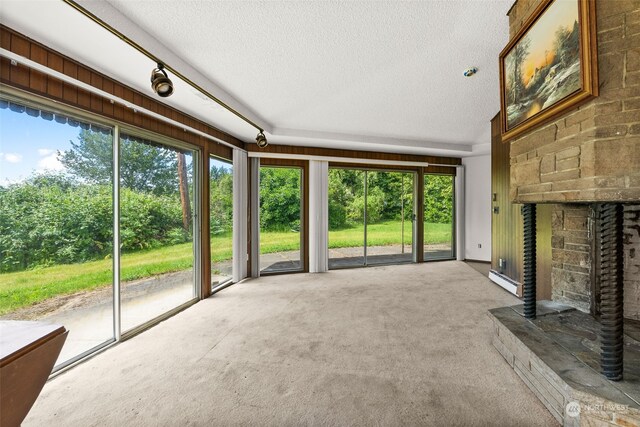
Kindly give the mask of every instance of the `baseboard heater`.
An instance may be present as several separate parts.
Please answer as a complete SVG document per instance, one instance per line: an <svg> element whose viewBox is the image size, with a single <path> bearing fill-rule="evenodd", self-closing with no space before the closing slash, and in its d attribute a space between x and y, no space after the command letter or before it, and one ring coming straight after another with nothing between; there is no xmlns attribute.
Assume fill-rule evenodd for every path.
<svg viewBox="0 0 640 427"><path fill-rule="evenodd" d="M508 277L494 270L491 270L488 276L490 280L516 296L520 297L522 293L522 285Z"/></svg>

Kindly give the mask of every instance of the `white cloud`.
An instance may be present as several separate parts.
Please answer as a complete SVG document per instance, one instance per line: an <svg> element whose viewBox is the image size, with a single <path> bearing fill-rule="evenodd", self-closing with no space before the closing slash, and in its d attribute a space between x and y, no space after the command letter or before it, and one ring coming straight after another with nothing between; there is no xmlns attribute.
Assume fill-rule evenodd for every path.
<svg viewBox="0 0 640 427"><path fill-rule="evenodd" d="M17 164L15 163L20 163L22 160L22 155L13 153L6 153L5 155L4 153L4 158L7 162Z"/></svg>
<svg viewBox="0 0 640 427"><path fill-rule="evenodd" d="M41 148L37 150L39 155L42 156L46 156L54 152L54 150L43 148Z"/></svg>
<svg viewBox="0 0 640 427"><path fill-rule="evenodd" d="M60 171L65 169L63 164L59 161L57 157L57 153L53 153L45 157L38 161L38 168L42 171L46 170L53 171Z"/></svg>

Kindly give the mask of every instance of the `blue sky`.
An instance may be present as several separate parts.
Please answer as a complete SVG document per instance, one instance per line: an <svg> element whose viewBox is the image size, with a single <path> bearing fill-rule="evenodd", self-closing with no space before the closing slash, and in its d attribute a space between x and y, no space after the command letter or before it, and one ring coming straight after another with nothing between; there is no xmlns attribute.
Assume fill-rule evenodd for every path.
<svg viewBox="0 0 640 427"><path fill-rule="evenodd" d="M0 185L6 185L12 182L17 182L29 177L34 172L41 172L47 170L63 170L62 166L57 159L57 150L66 150L70 148L70 140L76 141L81 128L46 120L39 117L32 117L24 113L17 113L8 109L0 109Z"/></svg>
<svg viewBox="0 0 640 427"><path fill-rule="evenodd" d="M233 165L227 162L224 162L214 157L210 157L210 164L209 162L210 167L215 166L216 168L220 168L221 167L227 170L231 170Z"/></svg>
<svg viewBox="0 0 640 427"><path fill-rule="evenodd" d="M39 117L33 117L23 113L18 113L7 109L0 109L0 186L5 186L11 183L19 182L29 177L34 173L38 173L46 171L64 171L64 166L57 160L57 152L71 149L70 140L76 142L81 128L46 120ZM212 158L210 164L230 170L232 165ZM187 156L187 161L190 165L192 156Z"/></svg>

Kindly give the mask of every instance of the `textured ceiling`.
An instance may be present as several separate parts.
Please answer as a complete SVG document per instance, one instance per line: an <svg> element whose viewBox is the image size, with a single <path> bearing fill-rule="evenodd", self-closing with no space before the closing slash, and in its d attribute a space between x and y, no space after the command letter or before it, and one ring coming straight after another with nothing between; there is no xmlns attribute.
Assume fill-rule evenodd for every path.
<svg viewBox="0 0 640 427"><path fill-rule="evenodd" d="M508 38L507 11L513 0L490 0L399 2L395 1L361 2L335 1L165 1L109 0L110 5L103 2L80 0L82 5L189 77L240 109L264 126L271 135L270 142L314 144L350 148L379 145L384 151L419 152L470 154L485 151L489 143L489 120L499 111L498 55ZM462 72L471 65L479 67L477 76L465 78Z"/></svg>

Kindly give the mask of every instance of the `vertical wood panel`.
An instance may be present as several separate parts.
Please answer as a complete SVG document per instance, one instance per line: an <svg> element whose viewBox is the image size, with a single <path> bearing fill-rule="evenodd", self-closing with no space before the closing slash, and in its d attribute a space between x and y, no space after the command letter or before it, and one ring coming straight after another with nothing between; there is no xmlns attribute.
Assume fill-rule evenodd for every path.
<svg viewBox="0 0 640 427"><path fill-rule="evenodd" d="M0 46L4 49L11 50L11 39L12 35L8 32L2 31L0 34Z"/></svg>
<svg viewBox="0 0 640 427"><path fill-rule="evenodd" d="M99 95L91 94L91 110L97 113L102 114L102 99ZM95 73L91 73L90 84L94 87L103 89L103 78L99 75Z"/></svg>
<svg viewBox="0 0 640 427"><path fill-rule="evenodd" d="M280 145L270 145L265 148L261 149L252 143L248 143L245 147L246 151L255 152L281 154L289 154L328 157L338 157L390 161L399 161L418 162L434 164L442 164L461 165L461 158L418 155L386 153L350 150L327 148ZM455 167L451 168L447 167L442 168L430 165L429 170L435 173L441 173L455 175L456 171ZM378 165L366 165L367 168L376 168ZM381 166L379 168L388 169L388 166ZM410 169L416 170L417 166ZM357 167L363 167L359 163Z"/></svg>
<svg viewBox="0 0 640 427"><path fill-rule="evenodd" d="M78 105L78 87L74 86L67 83L63 83L63 96L64 101L74 105ZM74 62L67 60L63 60L63 69L65 74L71 76L69 77L77 78L78 70L77 66Z"/></svg>
<svg viewBox="0 0 640 427"><path fill-rule="evenodd" d="M121 106L114 106L114 113L113 117L118 120L123 121L124 121L124 108ZM123 90L122 86L118 85L115 85L113 89L113 94L117 97L122 99L123 94Z"/></svg>
<svg viewBox="0 0 640 427"><path fill-rule="evenodd" d="M491 203L494 210L492 214L492 258L491 269L500 272L499 259L506 260L506 265L501 273L518 283L522 282L523 259L522 248L522 216L520 212L521 205L511 203L509 195L510 173L509 143L502 143L500 135L500 123L499 114L491 121L492 131L492 196L496 199Z"/></svg>
<svg viewBox="0 0 640 427"><path fill-rule="evenodd" d="M31 70L30 81L29 89L39 92L47 92L47 78L44 74L34 70ZM47 64L47 53L42 47L32 44L31 43L30 54L30 59L38 63L43 64Z"/></svg>
<svg viewBox="0 0 640 427"><path fill-rule="evenodd" d="M23 65L19 64L16 66L10 66L10 74L11 78L18 86L29 87L30 70ZM30 44L25 40L19 37L11 36L11 50L16 53L23 56L28 57L30 56Z"/></svg>
<svg viewBox="0 0 640 427"><path fill-rule="evenodd" d="M176 121L185 124L238 147L244 148L244 142L186 114L165 106L152 97L136 92L72 59L50 49L5 26L0 23L0 42L3 48L35 61L61 73L121 98L145 107L154 112L162 111ZM1 63L0 77L4 83L57 101L61 100L71 106L79 108L155 132L203 147L205 142L203 137L189 132L185 132L180 126L176 127L144 115L126 114L122 106L111 104L108 99L95 95L37 71L21 65L11 66L9 61L4 58Z"/></svg>
<svg viewBox="0 0 640 427"><path fill-rule="evenodd" d="M10 69L11 67L10 60L4 57L0 57L0 78L4 81L10 81Z"/></svg>
<svg viewBox="0 0 640 427"><path fill-rule="evenodd" d="M54 98L58 99L62 99L63 93L62 81L53 78L48 76L47 83L47 89L48 95ZM53 54L52 52L47 52L47 65L48 67L60 72L63 72L63 62L62 58L58 55Z"/></svg>

